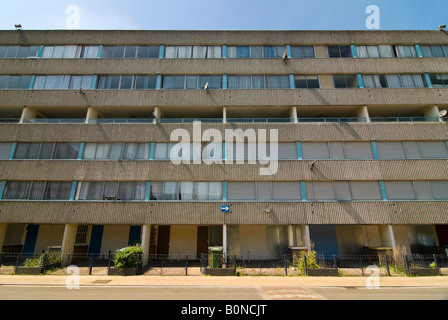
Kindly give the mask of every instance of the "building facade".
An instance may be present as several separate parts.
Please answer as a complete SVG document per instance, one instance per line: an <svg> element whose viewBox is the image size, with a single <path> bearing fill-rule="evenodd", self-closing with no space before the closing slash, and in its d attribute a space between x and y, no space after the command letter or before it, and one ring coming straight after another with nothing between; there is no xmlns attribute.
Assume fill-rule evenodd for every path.
<svg viewBox="0 0 448 320"><path fill-rule="evenodd" d="M448 129L443 117L448 105L448 34L442 31L34 31L0 31L0 251L30 253L57 247L64 253L103 253L139 243L147 254L188 254L190 259L197 259L212 246L221 246L226 254L274 256L305 248L328 254L353 255L386 248L415 253L444 253L448 245Z"/></svg>

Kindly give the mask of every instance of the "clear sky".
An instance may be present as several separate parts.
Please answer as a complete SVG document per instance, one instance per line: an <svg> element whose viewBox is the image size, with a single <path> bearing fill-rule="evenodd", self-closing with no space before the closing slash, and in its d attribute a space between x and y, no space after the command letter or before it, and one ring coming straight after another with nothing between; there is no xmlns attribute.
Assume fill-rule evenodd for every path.
<svg viewBox="0 0 448 320"><path fill-rule="evenodd" d="M380 30L436 30L439 25L448 24L448 0L278 0L156 0L1 0L0 5L0 30L12 30L15 24L22 24L23 29L63 29L74 28L78 29L167 30L367 30L366 21L370 15L365 12L368 5L375 5L379 8ZM76 6L77 12L68 10L71 6Z"/></svg>

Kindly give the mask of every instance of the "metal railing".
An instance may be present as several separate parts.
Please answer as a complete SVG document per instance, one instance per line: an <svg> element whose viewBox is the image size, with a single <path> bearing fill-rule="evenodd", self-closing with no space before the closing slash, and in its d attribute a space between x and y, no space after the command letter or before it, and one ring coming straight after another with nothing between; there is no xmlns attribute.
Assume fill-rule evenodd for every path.
<svg viewBox="0 0 448 320"><path fill-rule="evenodd" d="M408 255L377 254L344 256L313 254L253 255L229 255L225 256L221 254L217 257L210 254L202 254L200 259L192 258L187 254L162 255L158 254L151 254L147 255L139 254L135 256L135 265L125 270L114 267L115 252L92 254L84 253L63 255L58 250L39 253L0 253L0 274L68 274L75 266L79 275L188 275L213 274L212 270L225 269L228 275L247 276L371 276L373 268L381 276L432 275L448 274L448 255L420 255L416 254Z"/></svg>
<svg viewBox="0 0 448 320"><path fill-rule="evenodd" d="M153 124L154 122L158 124L184 124L193 123L199 121L202 123L223 123L223 118L104 118L88 119L86 123L86 118L29 118L22 120L22 123L41 124L77 124L81 123L96 124ZM297 123L367 123L369 121L373 123L380 122L438 122L445 119L437 117L411 117L401 116L399 117L370 117L369 119L360 117L301 117L297 118ZM225 123L295 123L294 118L227 118ZM0 123L20 123L20 119L14 118L0 118Z"/></svg>

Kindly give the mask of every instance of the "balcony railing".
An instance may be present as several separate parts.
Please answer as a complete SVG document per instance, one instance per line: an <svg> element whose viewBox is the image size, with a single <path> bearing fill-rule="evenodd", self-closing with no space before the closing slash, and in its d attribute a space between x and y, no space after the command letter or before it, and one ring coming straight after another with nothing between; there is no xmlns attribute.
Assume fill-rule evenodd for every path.
<svg viewBox="0 0 448 320"><path fill-rule="evenodd" d="M445 122L443 118L435 117L373 117L369 118L347 117L301 117L297 119L297 123L365 123L369 121L373 123L384 122L438 122L443 121ZM88 119L87 124L153 124L154 122L158 124L187 124L196 122L207 123L223 123L223 118L134 118L99 118L95 119ZM0 118L0 123L48 124L79 124L86 123L86 118L33 118L20 120L16 118ZM227 118L225 123L296 123L293 118Z"/></svg>

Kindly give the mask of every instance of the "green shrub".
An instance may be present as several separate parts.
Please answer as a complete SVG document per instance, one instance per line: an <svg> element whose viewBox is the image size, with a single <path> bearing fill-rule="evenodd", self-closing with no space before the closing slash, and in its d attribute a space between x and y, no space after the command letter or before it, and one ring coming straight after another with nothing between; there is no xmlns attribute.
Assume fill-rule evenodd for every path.
<svg viewBox="0 0 448 320"><path fill-rule="evenodd" d="M50 252L45 254L45 253L41 254L38 258L29 258L25 260L24 265L26 267L34 267L43 266L44 255L45 256L46 254L46 265L50 265L59 263L61 262L61 258L60 253L56 252Z"/></svg>
<svg viewBox="0 0 448 320"><path fill-rule="evenodd" d="M316 252L314 251L309 251L311 252L305 251L300 251L300 252L297 257L296 255L295 263L298 269L302 275L305 275L305 258L306 256L307 268L308 269L315 269L319 268L319 266L316 261Z"/></svg>
<svg viewBox="0 0 448 320"><path fill-rule="evenodd" d="M114 260L114 266L117 268L121 269L128 268L132 268L136 267L137 259L137 255L143 253L143 249L140 247L134 246L130 246L132 247L126 247L121 249L117 251Z"/></svg>

